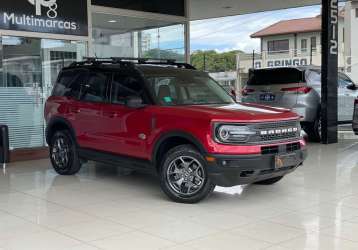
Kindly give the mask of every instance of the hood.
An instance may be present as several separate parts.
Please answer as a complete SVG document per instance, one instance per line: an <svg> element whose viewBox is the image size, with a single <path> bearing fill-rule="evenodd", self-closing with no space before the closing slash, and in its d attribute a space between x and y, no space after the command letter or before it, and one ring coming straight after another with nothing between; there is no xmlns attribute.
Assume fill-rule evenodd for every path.
<svg viewBox="0 0 358 250"><path fill-rule="evenodd" d="M271 121L284 120L299 119L300 117L296 114L287 109L281 108L277 108L255 104L250 104L237 103L233 104L211 105L199 105L181 106L171 107L177 109L176 112L189 114L196 117L199 116L204 116L211 119L213 121L242 122L256 122Z"/></svg>

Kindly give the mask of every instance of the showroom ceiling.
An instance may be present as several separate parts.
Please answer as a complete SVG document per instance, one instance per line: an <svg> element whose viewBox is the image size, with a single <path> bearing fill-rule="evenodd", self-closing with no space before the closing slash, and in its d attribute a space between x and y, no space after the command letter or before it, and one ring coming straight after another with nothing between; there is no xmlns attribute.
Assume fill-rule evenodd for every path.
<svg viewBox="0 0 358 250"><path fill-rule="evenodd" d="M190 16L190 20L195 20L211 18L244 14L259 12L264 11L282 9L298 7L320 4L322 2L319 0L284 0L286 1L278 0L253 0L249 1L243 0L190 0L189 2L191 11Z"/></svg>
<svg viewBox="0 0 358 250"><path fill-rule="evenodd" d="M153 28L166 26L175 24L176 23L161 20L157 20L140 18L133 17L123 16L108 14L97 13L93 13L92 16L93 25L94 27L103 29L108 31L112 30L115 34L131 32L131 31L144 30Z"/></svg>

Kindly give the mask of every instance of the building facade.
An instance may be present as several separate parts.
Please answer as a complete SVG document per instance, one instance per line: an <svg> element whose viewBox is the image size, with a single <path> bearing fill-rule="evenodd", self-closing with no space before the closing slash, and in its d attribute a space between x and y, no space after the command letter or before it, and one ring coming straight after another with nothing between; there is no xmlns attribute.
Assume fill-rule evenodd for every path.
<svg viewBox="0 0 358 250"><path fill-rule="evenodd" d="M46 143L44 138L45 126L43 115L44 104L51 91L54 83L61 68L75 61L83 60L85 56L110 57L137 57L176 58L181 61L186 59L188 20L186 14L185 0L173 0L169 2L157 1L126 1L104 0L11 0L5 0L0 2L0 124L9 125L11 149L33 148L44 147Z"/></svg>
<svg viewBox="0 0 358 250"><path fill-rule="evenodd" d="M238 59L238 70L240 73L241 83L245 82L249 68L264 68L313 65L321 67L321 15L315 17L298 19L286 20L281 21L263 29L251 35L252 38L260 39L261 45L261 51L256 51L252 54L240 55ZM358 58L358 49L353 41L357 40L358 18L357 3L347 2L345 6L340 11L338 25L338 62L339 70L345 72L353 78L358 83L358 62L354 62L354 58Z"/></svg>

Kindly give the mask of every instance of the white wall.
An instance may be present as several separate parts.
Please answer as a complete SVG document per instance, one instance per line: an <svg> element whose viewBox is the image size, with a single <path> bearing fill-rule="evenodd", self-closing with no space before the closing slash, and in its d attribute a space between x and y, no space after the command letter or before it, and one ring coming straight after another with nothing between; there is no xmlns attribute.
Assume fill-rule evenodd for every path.
<svg viewBox="0 0 358 250"><path fill-rule="evenodd" d="M346 69L349 76L358 84L358 19L356 15L356 10L358 7L358 2L347 2L345 11L346 13L345 25L346 29L345 36L345 45L346 55L345 59L346 65Z"/></svg>

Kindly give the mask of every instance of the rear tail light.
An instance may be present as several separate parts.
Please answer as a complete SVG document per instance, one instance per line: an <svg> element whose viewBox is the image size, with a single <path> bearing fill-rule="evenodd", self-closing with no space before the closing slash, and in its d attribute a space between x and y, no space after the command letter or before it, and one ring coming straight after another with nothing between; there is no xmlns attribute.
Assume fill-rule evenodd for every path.
<svg viewBox="0 0 358 250"><path fill-rule="evenodd" d="M305 94L309 93L312 89L311 87L291 87L289 88L282 88L281 91L288 92L295 92Z"/></svg>
<svg viewBox="0 0 358 250"><path fill-rule="evenodd" d="M358 103L358 102L358 98L354 100L356 101L353 103L357 105Z"/></svg>
<svg viewBox="0 0 358 250"><path fill-rule="evenodd" d="M246 96L251 93L255 92L255 90L253 89L248 88L244 88L242 91L242 96Z"/></svg>

